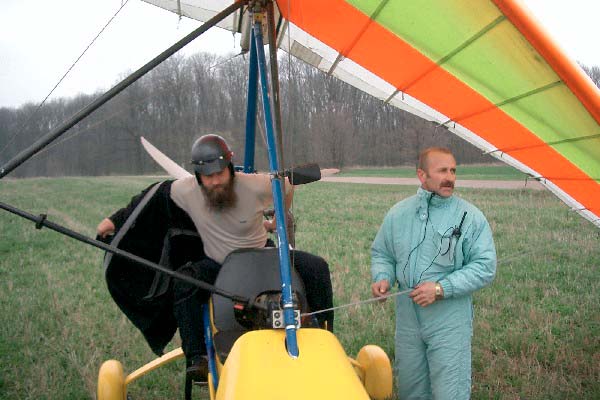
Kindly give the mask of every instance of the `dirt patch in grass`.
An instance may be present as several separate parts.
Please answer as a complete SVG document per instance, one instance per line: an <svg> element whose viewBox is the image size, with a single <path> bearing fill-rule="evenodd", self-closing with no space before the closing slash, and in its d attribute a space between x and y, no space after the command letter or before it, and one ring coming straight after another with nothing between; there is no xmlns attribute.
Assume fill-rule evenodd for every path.
<svg viewBox="0 0 600 400"><path fill-rule="evenodd" d="M502 189L523 189L544 190L543 186L538 181L508 181L486 180L456 180L456 187L477 188ZM399 185L417 186L421 184L417 178L400 178L378 177L351 177L325 176L320 181L327 182L349 183L372 184Z"/></svg>

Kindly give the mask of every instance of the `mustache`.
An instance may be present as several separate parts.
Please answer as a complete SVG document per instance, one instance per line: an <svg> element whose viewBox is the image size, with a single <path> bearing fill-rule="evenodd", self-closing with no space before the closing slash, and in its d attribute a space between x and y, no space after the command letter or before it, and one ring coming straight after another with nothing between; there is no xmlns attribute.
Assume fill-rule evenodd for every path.
<svg viewBox="0 0 600 400"><path fill-rule="evenodd" d="M445 187L454 188L454 182L450 181L443 181L440 186L441 187Z"/></svg>

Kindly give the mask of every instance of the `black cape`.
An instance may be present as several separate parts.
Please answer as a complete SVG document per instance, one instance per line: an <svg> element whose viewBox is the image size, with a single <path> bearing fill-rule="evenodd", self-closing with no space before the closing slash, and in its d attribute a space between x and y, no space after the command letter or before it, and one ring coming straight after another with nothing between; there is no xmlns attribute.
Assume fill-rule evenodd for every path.
<svg viewBox="0 0 600 400"><path fill-rule="evenodd" d="M189 261L196 261L205 257L202 242L189 216L170 199L171 180L150 186L132 199L128 206L117 211L110 218L116 226L115 236L111 240L112 244L121 249L173 270L177 269ZM169 277L129 260L107 253L105 257L105 276L110 294L119 307L136 327L141 331L153 352L161 356L165 347L172 338L177 328L176 322L173 312L173 301L172 284Z"/></svg>

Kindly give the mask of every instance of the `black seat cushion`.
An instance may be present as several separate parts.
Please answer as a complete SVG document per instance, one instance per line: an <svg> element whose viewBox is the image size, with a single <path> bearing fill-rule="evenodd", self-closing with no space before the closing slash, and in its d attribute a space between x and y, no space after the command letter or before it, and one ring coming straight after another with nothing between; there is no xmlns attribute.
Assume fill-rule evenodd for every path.
<svg viewBox="0 0 600 400"><path fill-rule="evenodd" d="M259 249L247 249L237 250L228 255L223 264L216 281L214 285L228 292L254 300L260 294L266 292L281 292L281 285L278 252L278 248L261 248ZM219 354L227 354L237 338L248 330L235 319L233 304L231 300L215 294L212 298L213 306L213 322L217 330L215 337L215 346ZM292 280L292 289L298 301L301 312L308 311L304 286L299 275L293 267L291 272Z"/></svg>

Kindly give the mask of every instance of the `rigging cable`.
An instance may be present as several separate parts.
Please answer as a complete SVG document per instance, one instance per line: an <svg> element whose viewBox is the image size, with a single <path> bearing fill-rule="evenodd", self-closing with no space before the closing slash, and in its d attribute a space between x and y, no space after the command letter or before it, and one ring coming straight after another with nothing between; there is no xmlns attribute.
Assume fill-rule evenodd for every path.
<svg viewBox="0 0 600 400"><path fill-rule="evenodd" d="M291 57L290 37L288 29L278 32L287 36L288 45L288 49L287 53L288 57L287 76L287 103L288 109L286 121L287 131L290 137L289 144L290 142L291 147L289 164L291 173L293 174L293 166L295 165L294 150L294 141L295 135L293 134L293 130L290 130L289 119L290 112L292 108L291 105L292 97L290 94L290 89L292 76L290 67ZM294 245L295 247L296 225L295 218L293 217L294 213L294 206L295 204L293 196L292 198L289 211L292 217L289 221L286 221L286 226L288 222L291 226L287 228L294 240ZM277 35L277 31L271 35L270 40L275 40L274 49L279 50ZM287 0L287 14L289 19L290 14L290 0ZM295 253L292 251L292 265L294 265L295 257ZM281 22L282 17L281 11L279 17ZM281 133L281 139L283 142L283 133ZM283 150L284 147L282 142L281 149ZM289 20L286 26L289 28ZM282 103L280 100L279 104L280 108Z"/></svg>
<svg viewBox="0 0 600 400"><path fill-rule="evenodd" d="M412 292L416 288L410 288L405 290L397 292L391 293L378 297L373 297L365 300L361 300L354 302L348 303L338 306L307 313L302 313L301 317L309 316L313 316L324 312L333 311L346 308L353 306L357 306L387 299L387 298L399 296L405 294ZM530 256L543 250L538 249L536 250L525 251L518 253L514 254L505 258L501 264L505 264L509 261L520 258L524 256Z"/></svg>
<svg viewBox="0 0 600 400"><path fill-rule="evenodd" d="M244 56L245 52L240 52L222 60L217 61L217 62L209 67L208 66L208 70L217 69L230 62L236 58L240 56Z"/></svg>
<svg viewBox="0 0 600 400"><path fill-rule="evenodd" d="M387 299L387 298L392 297L398 296L412 292L415 288L410 288L403 291L396 292L388 294L383 296L370 298L370 299L363 300L325 309L319 310L314 312L306 313L301 314L301 317L307 316L311 316L325 312L332 311L352 306L366 304Z"/></svg>
<svg viewBox="0 0 600 400"><path fill-rule="evenodd" d="M291 39L289 33L289 19L286 25L287 29L281 33L287 36L288 45L288 49L287 53L288 57L287 75L287 95L288 99L287 101L288 111L286 120L288 129L287 130L290 137L291 150L290 153L290 166L293 175L293 167L295 164L294 150L295 146L294 140L295 138L294 131L290 129L290 121L289 116L292 109L292 103L291 105L292 98L290 90L291 86L291 82L293 75L291 72ZM295 243L296 225L295 218L292 217L290 223L293 225L289 228L294 238L294 245ZM294 213L294 203L293 196L290 206L290 212L293 217ZM290 4L290 0L288 0L287 3L288 19L291 14ZM294 258L292 258L292 265L294 262ZM280 46L276 46L277 50ZM280 17L281 19L281 12ZM332 294L333 296L333 289Z"/></svg>
<svg viewBox="0 0 600 400"><path fill-rule="evenodd" d="M37 114L41 108L52 94L89 49L95 42L104 31L112 22L119 13L125 6L130 0L126 0L119 8L115 13L108 21L105 25L87 46L83 52L79 56L72 64L59 80L48 94L33 112L31 116L25 121L21 127L7 142L0 152L1 155L14 140L18 136L23 133L24 130L29 124L32 120Z"/></svg>

